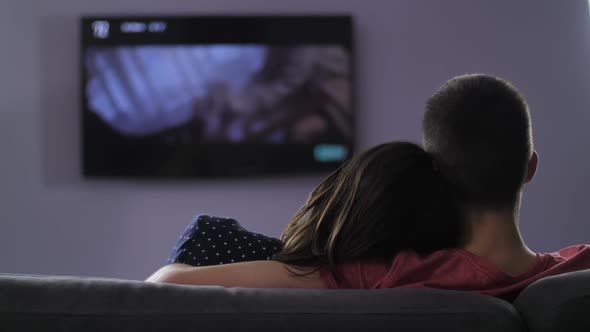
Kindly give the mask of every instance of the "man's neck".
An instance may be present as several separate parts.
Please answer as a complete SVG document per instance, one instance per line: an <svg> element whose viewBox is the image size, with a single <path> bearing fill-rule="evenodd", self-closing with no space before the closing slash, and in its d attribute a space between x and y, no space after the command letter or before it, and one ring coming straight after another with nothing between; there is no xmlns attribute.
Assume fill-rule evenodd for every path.
<svg viewBox="0 0 590 332"><path fill-rule="evenodd" d="M478 211L472 211L467 214L468 227L467 232L467 241L463 248L468 251L490 262L509 275L517 275L527 271L533 265L536 260L536 254L529 249L522 239L518 226L518 208L513 209Z"/></svg>

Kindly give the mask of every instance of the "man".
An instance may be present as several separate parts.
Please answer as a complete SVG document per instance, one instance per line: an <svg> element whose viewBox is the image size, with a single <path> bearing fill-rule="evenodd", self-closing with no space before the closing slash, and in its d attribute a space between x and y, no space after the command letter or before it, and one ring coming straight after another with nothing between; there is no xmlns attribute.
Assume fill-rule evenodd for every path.
<svg viewBox="0 0 590 332"><path fill-rule="evenodd" d="M528 106L523 96L506 81L483 75L465 75L449 81L427 102L427 109L423 119L423 133L424 147L436 158L440 170L457 191L458 201L467 222L467 242L464 247L468 251L489 261L508 274L517 275L526 271L533 265L537 257L525 244L518 229L518 220L522 187L534 177L539 157L533 149L532 133Z"/></svg>
<svg viewBox="0 0 590 332"><path fill-rule="evenodd" d="M546 276L590 268L590 245L573 246L552 254L536 254L527 247L522 238L518 227L520 203L523 186L534 177L538 161L537 153L533 150L532 135L528 106L522 95L508 82L487 75L465 75L450 80L429 99L423 121L424 148L432 154L442 176L451 184L465 223L465 239L460 248L440 250L428 256L422 256L410 251L402 252L394 257L392 263L358 262L338 266L340 278L336 280L331 274L319 272L309 274L304 277L294 277L278 262L252 262L196 269L181 265L171 265L160 270L148 280L168 282L250 287L345 288L387 288L400 287L452 289L476 292L511 300L530 283Z"/></svg>

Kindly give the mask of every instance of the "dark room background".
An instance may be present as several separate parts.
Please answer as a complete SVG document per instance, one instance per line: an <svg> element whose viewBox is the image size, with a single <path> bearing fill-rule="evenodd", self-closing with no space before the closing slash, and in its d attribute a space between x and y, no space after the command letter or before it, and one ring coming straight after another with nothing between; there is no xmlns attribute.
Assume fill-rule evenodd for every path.
<svg viewBox="0 0 590 332"><path fill-rule="evenodd" d="M498 75L511 81L527 96L532 112L535 144L541 160L538 176L525 190L521 220L523 235L532 249L541 252L552 251L570 244L590 242L590 174L590 13L587 0L527 0L523 1L423 0L115 0L4 0L0 5L0 195L0 272L97 276L142 279L162 265L177 236L198 212L235 217L252 230L278 236L286 223L322 176L288 178L191 181L187 182L87 181L80 177L79 109L79 17L83 15L112 14L352 14L355 20L358 130L356 144L361 149L392 139L420 140L420 121L425 99L448 78L468 72L481 72Z"/></svg>

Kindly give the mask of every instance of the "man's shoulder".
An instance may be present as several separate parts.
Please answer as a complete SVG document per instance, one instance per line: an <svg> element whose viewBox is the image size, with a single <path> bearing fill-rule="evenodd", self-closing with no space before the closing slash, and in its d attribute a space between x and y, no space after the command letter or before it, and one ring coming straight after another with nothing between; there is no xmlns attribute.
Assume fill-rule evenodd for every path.
<svg viewBox="0 0 590 332"><path fill-rule="evenodd" d="M578 245L573 245L563 248L556 252L550 254L554 255L558 255L559 256L567 259L577 255L583 254L586 255L586 254L590 255L590 244L576 244Z"/></svg>
<svg viewBox="0 0 590 332"><path fill-rule="evenodd" d="M590 269L590 245L586 244L579 244L566 247L555 252L543 254L540 255L545 258L544 270L552 274L556 272L561 273L576 271L577 270Z"/></svg>

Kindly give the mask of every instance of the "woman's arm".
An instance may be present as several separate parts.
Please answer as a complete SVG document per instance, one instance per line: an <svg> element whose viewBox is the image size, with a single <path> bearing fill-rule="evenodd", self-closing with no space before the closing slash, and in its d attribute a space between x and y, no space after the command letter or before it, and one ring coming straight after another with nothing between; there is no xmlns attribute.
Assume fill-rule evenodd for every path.
<svg viewBox="0 0 590 332"><path fill-rule="evenodd" d="M165 266L156 272L147 279L148 282L181 284L192 285L215 285L229 287L270 288L325 288L318 271L312 273L308 275L302 276L293 275L288 269L287 265L274 261L251 261L232 264L198 267L194 267L182 264L173 264ZM303 268L295 270L298 272L305 272L311 270Z"/></svg>

